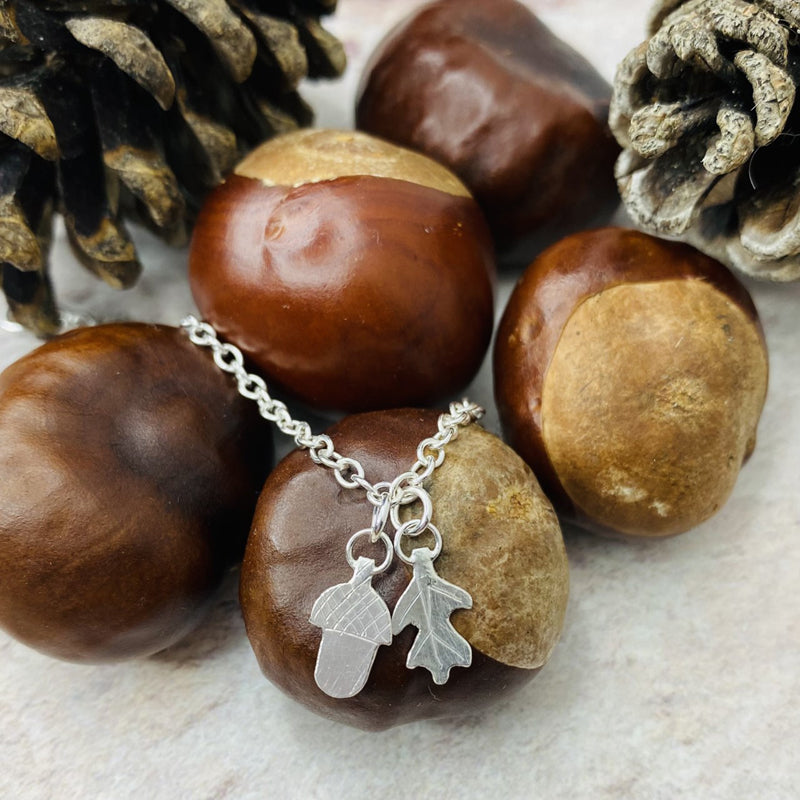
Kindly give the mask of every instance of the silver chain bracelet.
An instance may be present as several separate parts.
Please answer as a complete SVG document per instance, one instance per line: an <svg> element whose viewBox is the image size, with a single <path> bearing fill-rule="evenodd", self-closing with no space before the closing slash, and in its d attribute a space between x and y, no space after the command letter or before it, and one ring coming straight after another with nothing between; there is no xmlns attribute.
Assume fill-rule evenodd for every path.
<svg viewBox="0 0 800 800"><path fill-rule="evenodd" d="M450 404L449 411L439 416L436 433L418 443L414 465L393 480L370 483L360 461L338 454L329 435L312 433L309 423L293 419L284 403L271 397L263 378L246 371L242 351L232 344L221 342L212 326L189 315L181 323L193 344L211 349L216 366L235 378L239 394L257 403L260 415L293 439L298 447L308 450L312 461L331 470L338 484L345 489L362 488L373 507L371 526L352 534L344 552L354 574L349 582L333 586L321 594L312 608L310 622L324 629L314 676L319 687L333 697L352 697L364 687L379 645L391 643L392 636L411 623L419 632L407 658L407 667L427 667L437 685L447 682L451 667L471 665L471 647L454 629L448 618L456 608L472 608L471 595L437 575L432 564L442 549L442 536L433 523L433 504L422 484L445 459L445 446L457 437L460 428L469 425L484 415L484 409L467 399ZM395 555L413 568L413 577L392 613L371 585L372 577L389 568ZM383 541L387 555L379 565L371 558L353 556L355 542L368 535L372 543ZM434 547L415 547L408 556L402 546L404 538L416 538L426 531L433 535ZM422 510L418 517L402 522L399 508L419 501ZM389 523L395 530L394 542L385 531Z"/></svg>

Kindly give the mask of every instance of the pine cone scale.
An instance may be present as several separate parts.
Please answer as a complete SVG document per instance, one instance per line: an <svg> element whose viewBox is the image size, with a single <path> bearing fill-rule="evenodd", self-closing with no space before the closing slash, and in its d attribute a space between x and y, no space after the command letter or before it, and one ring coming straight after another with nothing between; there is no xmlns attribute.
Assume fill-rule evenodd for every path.
<svg viewBox="0 0 800 800"><path fill-rule="evenodd" d="M59 157L59 149L53 125L40 98L30 88L6 85L0 87L0 131L9 137L22 143L46 160L53 161Z"/></svg>
<svg viewBox="0 0 800 800"><path fill-rule="evenodd" d="M77 41L85 46L98 51L113 61L121 70L132 78L155 98L162 109L167 110L173 103L175 92L175 81L162 55L146 35L136 27L116 20L99 17L71 18L65 22L67 28Z"/></svg>
<svg viewBox="0 0 800 800"><path fill-rule="evenodd" d="M151 123L141 112L142 98L136 98L140 90L123 75L106 65L98 72L98 80L91 86L91 96L105 165L146 208L152 222L159 228L172 228L184 214L185 206L177 179L165 160L160 147L151 130Z"/></svg>
<svg viewBox="0 0 800 800"><path fill-rule="evenodd" d="M297 28L289 22L264 14L260 14L245 6L237 4L243 14L252 24L267 47L268 53L271 57L284 78L286 88L291 89L297 86L302 79L308 72L308 58L305 50L301 44Z"/></svg>
<svg viewBox="0 0 800 800"><path fill-rule="evenodd" d="M750 116L739 108L725 104L718 112L716 121L720 134L712 139L703 158L703 165L708 172L721 176L738 169L746 164L755 148L755 133Z"/></svg>
<svg viewBox="0 0 800 800"><path fill-rule="evenodd" d="M92 233L86 234L79 233L76 220L70 217L66 218L68 236L74 243L84 265L94 272L113 288L121 289L130 287L139 277L141 267L137 259L134 246L127 233L110 216L103 216Z"/></svg>
<svg viewBox="0 0 800 800"><path fill-rule="evenodd" d="M219 183L228 172L234 167L238 157L236 135L231 129L217 122L211 118L198 113L191 108L184 92L180 92L177 99L180 112L191 131L204 151L212 172L209 183L214 184Z"/></svg>
<svg viewBox="0 0 800 800"><path fill-rule="evenodd" d="M41 272L22 272L7 264L2 264L2 287L8 301L9 309L15 321L27 328L36 332L43 336L50 336L58 333L61 322L53 297L52 287L48 276Z"/></svg>
<svg viewBox="0 0 800 800"><path fill-rule="evenodd" d="M42 268L42 255L37 238L31 230L20 206L13 197L2 195L0 200L0 263L11 263L17 269L21 271L35 271Z"/></svg>
<svg viewBox="0 0 800 800"><path fill-rule="evenodd" d="M68 236L81 263L114 288L126 288L136 281L141 269L136 256L134 246L127 232L116 220L116 210L108 197L106 175L100 155L93 149L87 149L81 156L61 161L58 166L58 180L61 198L64 205L64 218Z"/></svg>
<svg viewBox="0 0 800 800"><path fill-rule="evenodd" d="M24 209L18 199L24 183L32 156L30 150L16 142L8 140L3 142L5 168L0 175L0 263L9 263L21 271L36 271L43 267L43 256L39 242L31 227Z"/></svg>
<svg viewBox="0 0 800 800"><path fill-rule="evenodd" d="M143 151L126 145L122 145L114 150L106 150L103 154L104 162L136 198L143 202L154 224L159 228L170 228L177 224L183 215L185 204L173 172L155 150Z"/></svg>
<svg viewBox="0 0 800 800"><path fill-rule="evenodd" d="M17 25L13 8L0 6L0 40L10 44L28 44Z"/></svg>
<svg viewBox="0 0 800 800"><path fill-rule="evenodd" d="M782 259L800 249L800 187L797 178L770 198L768 203L762 198L752 200L741 212L741 237L742 245L762 257L777 260Z"/></svg>
<svg viewBox="0 0 800 800"><path fill-rule="evenodd" d="M751 83L756 114L755 143L757 147L765 146L775 140L784 130L795 100L795 87L789 75L761 54L753 51L742 51L734 58L734 63L745 75Z"/></svg>
<svg viewBox="0 0 800 800"><path fill-rule="evenodd" d="M207 0L202 4L192 0L165 0L182 14L207 37L234 80L239 83L245 80L251 72L257 53L257 46L253 34L235 13L230 8L225 0Z"/></svg>

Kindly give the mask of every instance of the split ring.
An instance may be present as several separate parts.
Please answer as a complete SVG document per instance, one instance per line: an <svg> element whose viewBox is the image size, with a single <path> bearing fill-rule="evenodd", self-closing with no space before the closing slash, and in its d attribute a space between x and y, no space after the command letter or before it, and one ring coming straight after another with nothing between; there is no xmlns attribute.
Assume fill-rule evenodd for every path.
<svg viewBox="0 0 800 800"><path fill-rule="evenodd" d="M386 526L389 521L392 503L391 483L383 481L375 484L373 488L378 494L379 499L376 503L370 497L370 502L374 503L371 526L373 543L378 540L379 534L383 532Z"/></svg>
<svg viewBox="0 0 800 800"><path fill-rule="evenodd" d="M373 567L372 575L384 572L390 566L393 556L394 547L390 538L385 532L381 532L379 538L386 548L386 556L383 562L379 565ZM372 537L373 531L367 528L359 531L352 535L348 541L346 547L346 555L347 561L351 568L355 569L356 565L356 560L353 555L352 551L355 543L360 537L365 536Z"/></svg>
<svg viewBox="0 0 800 800"><path fill-rule="evenodd" d="M414 536L421 534L425 529L431 526L433 507L430 495L425 489L415 486L408 486L403 488L403 503L393 503L390 512L390 516L392 524L396 530L405 529L405 535ZM422 505L422 514L418 518L402 523L400 519L400 506L409 504L418 499Z"/></svg>
<svg viewBox="0 0 800 800"><path fill-rule="evenodd" d="M410 565L413 564L413 550L411 556L407 556L402 549L402 542L403 536L417 537L423 530L410 533L405 529L412 525L416 525L419 520L412 520L398 527L395 535L394 542L394 550L399 558L405 563ZM430 556L431 560L435 560L440 554L442 549L442 537L438 529L433 523L428 523L425 529L431 532L434 538L434 547L430 549ZM426 548L414 548L417 549L428 549Z"/></svg>

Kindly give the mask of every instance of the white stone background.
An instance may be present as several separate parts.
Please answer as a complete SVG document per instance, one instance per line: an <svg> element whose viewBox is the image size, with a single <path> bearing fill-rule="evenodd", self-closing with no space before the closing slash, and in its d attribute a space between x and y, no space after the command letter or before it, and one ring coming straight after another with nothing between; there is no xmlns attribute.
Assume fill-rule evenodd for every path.
<svg viewBox="0 0 800 800"><path fill-rule="evenodd" d="M619 544L566 530L572 587L564 634L550 662L526 688L480 716L454 721L416 723L381 734L366 734L316 717L263 680L246 639L236 600L236 575L231 576L210 618L181 645L150 659L101 667L71 665L48 659L0 634L0 798L236 798L527 798L700 800L749 798L791 800L800 796L800 499L800 361L797 326L800 286L749 283L762 317L771 354L771 383L756 450L727 505L713 519L688 534L666 541ZM53 255L55 279L65 304L103 319L134 318L175 323L192 305L185 281L185 253L166 248L143 232L136 234L147 269L137 289L121 295L105 288L76 268L59 228ZM645 0L526 0L540 17L611 79L616 62L644 36ZM327 26L346 42L351 64L343 82L309 88L320 125L351 126L354 90L365 59L390 25L420 3L416 0L340 0L340 10ZM0 364L5 365L37 344L28 334L0 333ZM491 406L490 378L485 366L469 394ZM511 286L505 279L498 297L499 312ZM496 415L491 411L486 426L496 431Z"/></svg>

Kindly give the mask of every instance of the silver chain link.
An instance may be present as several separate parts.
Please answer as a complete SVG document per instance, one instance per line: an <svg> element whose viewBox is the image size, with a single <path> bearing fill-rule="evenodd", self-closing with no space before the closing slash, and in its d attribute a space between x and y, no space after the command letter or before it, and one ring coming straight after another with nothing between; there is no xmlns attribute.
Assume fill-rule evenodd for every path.
<svg viewBox="0 0 800 800"><path fill-rule="evenodd" d="M235 377L239 394L256 402L261 416L276 425L280 431L292 438L297 446L308 450L311 458L315 463L331 469L339 485L347 489L360 488L365 492L370 503L377 508L388 505L395 508L419 500L419 489L423 483L444 460L446 445L458 436L459 428L478 420L485 413L482 407L466 399L450 404L449 411L439 416L437 433L421 441L416 449L417 460L408 471L401 474L391 482L372 483L366 479L363 466L358 460L344 456L337 452L330 437L325 434L313 434L307 422L293 419L284 403L271 397L262 378L246 371L242 352L235 345L221 342L212 326L190 315L180 322L193 344L211 349L216 366ZM382 532L382 528L374 531L375 537ZM381 518L385 524L387 514L381 514ZM421 524L417 530L423 530L427 525Z"/></svg>

